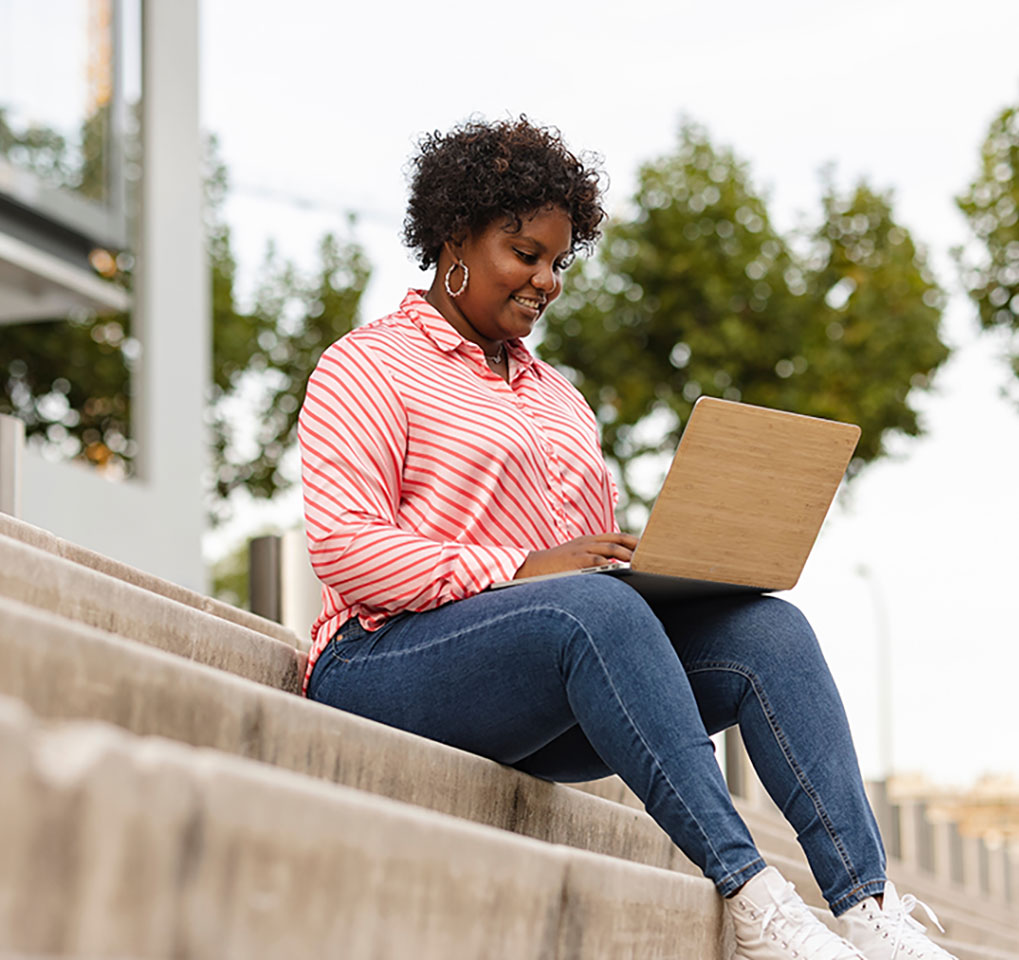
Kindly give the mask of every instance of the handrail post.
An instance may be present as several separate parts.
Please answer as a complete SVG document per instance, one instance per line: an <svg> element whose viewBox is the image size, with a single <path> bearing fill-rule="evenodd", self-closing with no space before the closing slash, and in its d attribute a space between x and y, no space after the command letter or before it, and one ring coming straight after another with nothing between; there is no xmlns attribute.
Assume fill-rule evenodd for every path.
<svg viewBox="0 0 1019 960"><path fill-rule="evenodd" d="M6 415L0 415L0 511L20 519L21 507L22 464L25 439L24 424L20 419Z"/></svg>

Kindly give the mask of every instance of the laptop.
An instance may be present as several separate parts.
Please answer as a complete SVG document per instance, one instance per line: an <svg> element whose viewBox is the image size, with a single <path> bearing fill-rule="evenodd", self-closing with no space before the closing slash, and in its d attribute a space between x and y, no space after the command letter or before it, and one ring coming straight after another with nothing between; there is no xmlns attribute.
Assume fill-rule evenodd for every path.
<svg viewBox="0 0 1019 960"><path fill-rule="evenodd" d="M537 581L591 573L621 577L650 600L787 590L796 584L857 444L861 432L859 426L703 396L695 404L672 463L630 562L616 563L493 584L495 590Z"/></svg>

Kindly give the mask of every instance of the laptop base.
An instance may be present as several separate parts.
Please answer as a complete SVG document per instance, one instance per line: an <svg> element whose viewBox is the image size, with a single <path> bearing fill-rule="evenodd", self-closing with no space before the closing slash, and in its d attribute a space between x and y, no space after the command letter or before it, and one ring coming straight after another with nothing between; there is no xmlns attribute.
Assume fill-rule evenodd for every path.
<svg viewBox="0 0 1019 960"><path fill-rule="evenodd" d="M771 592L765 588L747 585L695 579L636 571L624 563L615 563L495 583L489 589L504 589L549 580L560 580L567 577L592 574L612 576L625 582L650 602L661 602L722 596L756 594Z"/></svg>

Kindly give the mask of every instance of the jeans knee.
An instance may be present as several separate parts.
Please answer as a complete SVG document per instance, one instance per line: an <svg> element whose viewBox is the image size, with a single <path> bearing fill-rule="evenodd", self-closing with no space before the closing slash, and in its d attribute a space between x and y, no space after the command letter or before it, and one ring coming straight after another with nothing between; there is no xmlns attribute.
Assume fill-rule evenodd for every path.
<svg viewBox="0 0 1019 960"><path fill-rule="evenodd" d="M653 612L642 596L635 590L626 584L624 579L611 576L593 575L587 575L576 578L584 583L578 585L584 588L575 599L586 609L597 610L601 615L626 621L636 620L655 619Z"/></svg>
<svg viewBox="0 0 1019 960"><path fill-rule="evenodd" d="M603 637L618 645L645 640L650 630L665 634L660 623L641 595L617 578L592 574L552 581L556 584L555 593L546 597L547 609L551 614L567 617L584 633L596 638Z"/></svg>
<svg viewBox="0 0 1019 960"><path fill-rule="evenodd" d="M759 614L762 620L758 633L764 635L761 651L769 662L783 669L799 673L820 668L827 669L817 638L807 618L797 606L781 598L768 596L761 598Z"/></svg>

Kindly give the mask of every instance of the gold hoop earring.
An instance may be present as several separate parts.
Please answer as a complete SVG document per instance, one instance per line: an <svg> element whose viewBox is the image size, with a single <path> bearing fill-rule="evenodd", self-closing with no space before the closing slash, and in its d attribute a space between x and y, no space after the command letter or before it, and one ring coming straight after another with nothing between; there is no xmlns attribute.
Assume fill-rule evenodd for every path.
<svg viewBox="0 0 1019 960"><path fill-rule="evenodd" d="M461 261L456 260L452 263L446 273L444 280L445 290L451 298L456 299L466 291L469 280L469 271L467 266ZM454 271L459 266L463 271L463 280L461 285L455 293L450 286L450 280Z"/></svg>

